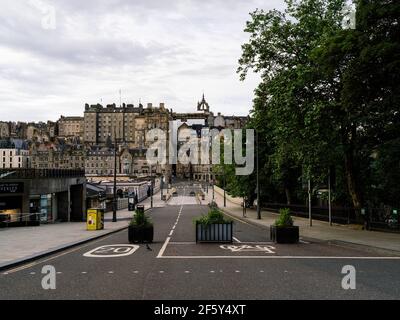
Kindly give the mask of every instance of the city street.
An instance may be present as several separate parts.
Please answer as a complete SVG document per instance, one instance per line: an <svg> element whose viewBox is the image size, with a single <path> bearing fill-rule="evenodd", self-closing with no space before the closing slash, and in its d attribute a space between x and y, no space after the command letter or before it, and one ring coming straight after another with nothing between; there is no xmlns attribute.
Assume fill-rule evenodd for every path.
<svg viewBox="0 0 400 320"><path fill-rule="evenodd" d="M142 244L129 247L127 229L85 244L1 273L0 278L0 299L165 299L169 300L182 299L385 299L400 299L400 256L392 256L366 248L334 244L306 239L295 245L277 245L269 241L269 230L236 220L234 224L234 244L196 244L194 219L207 211L208 207L197 203L197 198L189 193L199 191L200 185L182 182L175 185L179 196L170 198L167 206L148 211L155 228L154 242L148 246ZM356 268L356 290L346 290L342 289L342 267L350 264ZM41 284L43 276L42 267L46 265L54 266L56 271L56 290L44 290Z"/></svg>

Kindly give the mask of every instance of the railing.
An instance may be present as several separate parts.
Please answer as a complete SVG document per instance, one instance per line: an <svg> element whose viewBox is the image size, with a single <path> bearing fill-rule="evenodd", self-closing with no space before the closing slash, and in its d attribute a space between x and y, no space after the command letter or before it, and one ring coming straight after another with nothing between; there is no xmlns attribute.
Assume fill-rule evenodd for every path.
<svg viewBox="0 0 400 320"><path fill-rule="evenodd" d="M357 220L354 208L344 207L332 207L332 222L343 224L360 223L364 222L362 221ZM304 217L308 217L308 206L304 205L289 205L282 203L267 203L263 205L263 210L278 212L282 208L289 208L294 216ZM329 219L328 207L312 206L312 217L317 220L328 221Z"/></svg>
<svg viewBox="0 0 400 320"><path fill-rule="evenodd" d="M31 179L54 178L59 178L80 177L85 177L85 170L79 169L15 169L11 168L9 169L0 169L0 176L4 179Z"/></svg>
<svg viewBox="0 0 400 320"><path fill-rule="evenodd" d="M345 207L332 207L332 223L349 224L353 223L364 224L367 229L374 230L392 231L399 232L400 230L400 220L398 216L393 214L393 208L389 207L379 208L365 208L365 215L360 214L360 218L357 219L355 210L353 208ZM294 216L296 216L308 218L308 206L302 205L289 205L282 203L267 203L263 205L263 210L278 212L280 208L289 208ZM328 221L329 219L328 207L320 207L314 206L312 209L312 218L317 220Z"/></svg>
<svg viewBox="0 0 400 320"><path fill-rule="evenodd" d="M15 214L0 214L0 228L16 227L25 226L39 226L40 224L40 213L19 213Z"/></svg>

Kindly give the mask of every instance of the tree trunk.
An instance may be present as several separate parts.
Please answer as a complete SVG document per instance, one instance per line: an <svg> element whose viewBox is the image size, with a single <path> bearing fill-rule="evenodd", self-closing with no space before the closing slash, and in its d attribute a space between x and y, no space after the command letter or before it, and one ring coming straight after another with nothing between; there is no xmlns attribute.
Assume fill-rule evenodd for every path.
<svg viewBox="0 0 400 320"><path fill-rule="evenodd" d="M286 197L287 205L291 205L291 195L290 191L288 187L285 187L285 193Z"/></svg>
<svg viewBox="0 0 400 320"><path fill-rule="evenodd" d="M360 194L357 182L355 168L354 163L354 159L353 148L349 147L345 152L344 158L345 162L345 170L347 183L348 191L352 200L353 206L356 211L356 216L358 220L360 217L360 210L362 206L361 194Z"/></svg>

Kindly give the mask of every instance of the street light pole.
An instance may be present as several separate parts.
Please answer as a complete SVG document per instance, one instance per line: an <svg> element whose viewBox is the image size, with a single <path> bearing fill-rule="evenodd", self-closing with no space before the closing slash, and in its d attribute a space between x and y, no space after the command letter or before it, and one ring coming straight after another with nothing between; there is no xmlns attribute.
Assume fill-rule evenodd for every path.
<svg viewBox="0 0 400 320"><path fill-rule="evenodd" d="M224 207L226 207L226 181L225 168L224 171Z"/></svg>
<svg viewBox="0 0 400 320"><path fill-rule="evenodd" d="M153 208L153 179L152 170L152 166L150 163L150 173L151 185L150 189L151 201L151 208Z"/></svg>
<svg viewBox="0 0 400 320"><path fill-rule="evenodd" d="M116 191L117 185L116 181L117 177L116 171L117 171L117 154L116 150L117 148L116 131L114 130L114 154L114 170L113 197L113 215L112 222L117 222L117 195Z"/></svg>
<svg viewBox="0 0 400 320"><path fill-rule="evenodd" d="M328 203L329 219L329 223L331 227L332 225L332 216L331 199L331 171L329 168L328 183Z"/></svg>
<svg viewBox="0 0 400 320"><path fill-rule="evenodd" d="M260 220L261 218L261 214L260 197L259 178L259 145L258 132L256 129L256 181L257 199L257 219Z"/></svg>
<svg viewBox="0 0 400 320"><path fill-rule="evenodd" d="M312 210L311 203L312 205L311 192L311 180L309 177L308 182L308 198L309 220L309 225L311 228L312 224Z"/></svg>

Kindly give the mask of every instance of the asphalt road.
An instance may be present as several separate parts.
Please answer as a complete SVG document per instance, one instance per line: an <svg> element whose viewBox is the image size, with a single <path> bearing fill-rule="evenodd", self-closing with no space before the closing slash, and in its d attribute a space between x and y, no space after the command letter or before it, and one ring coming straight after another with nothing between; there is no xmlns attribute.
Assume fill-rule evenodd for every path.
<svg viewBox="0 0 400 320"><path fill-rule="evenodd" d="M171 199L168 206L154 209L150 212L155 228L154 243L149 246L139 245L132 254L127 255L128 235L126 230L86 244L0 273L0 299L165 299L169 300L190 299L334 299L400 299L400 260L390 255L365 248L311 241L303 241L296 245L275 245L269 241L269 231L237 220L234 225L234 244L195 244L194 218L207 212L207 207L198 205L195 197L190 196L190 192L199 190L199 186L181 182L176 184L178 196ZM356 269L356 290L346 290L342 289L342 267L350 264ZM42 289L42 268L46 265L54 266L56 273L56 290L46 290Z"/></svg>

